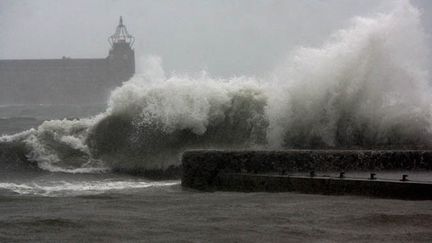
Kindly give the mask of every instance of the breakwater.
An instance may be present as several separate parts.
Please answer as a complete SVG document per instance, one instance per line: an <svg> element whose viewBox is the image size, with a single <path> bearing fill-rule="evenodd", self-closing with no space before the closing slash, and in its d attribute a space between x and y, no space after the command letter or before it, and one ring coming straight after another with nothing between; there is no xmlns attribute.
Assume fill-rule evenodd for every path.
<svg viewBox="0 0 432 243"><path fill-rule="evenodd" d="M111 47L107 57L103 58L75 58L63 57L60 59L23 59L19 60L9 59L0 59L0 104L16 105L47 104L85 105L92 104L104 104L114 88L119 86L125 81L129 80L135 74L135 54L133 48L133 42L119 35L118 29L126 29L121 19L115 34L109 38ZM128 34L128 39L133 37Z"/></svg>
<svg viewBox="0 0 432 243"><path fill-rule="evenodd" d="M276 151L228 151L206 150L196 150L183 153L182 162L183 169L182 186L207 191L223 190L238 191L296 191L310 193L367 195L385 197L412 199L432 199L432 183L424 182L389 180L343 178L321 177L308 174L315 171L324 172L342 171L347 172L423 171L432 171L432 151L428 150L298 150ZM304 173L309 176L293 176L292 173Z"/></svg>

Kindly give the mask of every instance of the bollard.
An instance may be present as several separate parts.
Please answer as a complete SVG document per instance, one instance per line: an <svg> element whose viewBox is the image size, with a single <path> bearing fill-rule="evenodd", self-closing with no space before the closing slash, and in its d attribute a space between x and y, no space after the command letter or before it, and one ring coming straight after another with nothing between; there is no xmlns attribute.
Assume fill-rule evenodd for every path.
<svg viewBox="0 0 432 243"><path fill-rule="evenodd" d="M376 178L376 174L375 173L371 173L370 176L369 180L370 179L371 180L375 180Z"/></svg>
<svg viewBox="0 0 432 243"><path fill-rule="evenodd" d="M339 177L341 179L345 178L345 172L340 172Z"/></svg>
<svg viewBox="0 0 432 243"><path fill-rule="evenodd" d="M403 174L402 177L401 181L408 181L408 177L407 179L408 175L407 174Z"/></svg>
<svg viewBox="0 0 432 243"><path fill-rule="evenodd" d="M315 171L311 171L310 173L310 177L315 177Z"/></svg>

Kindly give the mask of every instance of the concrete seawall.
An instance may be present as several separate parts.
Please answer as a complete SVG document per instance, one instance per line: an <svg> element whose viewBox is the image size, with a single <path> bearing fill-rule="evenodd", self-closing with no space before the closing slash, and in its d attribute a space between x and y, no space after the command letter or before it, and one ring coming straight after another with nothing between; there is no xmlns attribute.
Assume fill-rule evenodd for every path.
<svg viewBox="0 0 432 243"><path fill-rule="evenodd" d="M307 174L311 171L329 172L334 171L371 171L375 172L384 171L432 171L432 151L426 150L298 150L276 151L228 151L206 150L185 151L182 158L183 173L182 186L207 191L221 190L244 191L297 191L311 193L368 195L387 197L414 199L432 199L432 183L421 183L393 181L371 180L364 179L360 180L342 179L296 176L286 176L286 174L302 172ZM425 197L417 196L429 191L431 195Z"/></svg>

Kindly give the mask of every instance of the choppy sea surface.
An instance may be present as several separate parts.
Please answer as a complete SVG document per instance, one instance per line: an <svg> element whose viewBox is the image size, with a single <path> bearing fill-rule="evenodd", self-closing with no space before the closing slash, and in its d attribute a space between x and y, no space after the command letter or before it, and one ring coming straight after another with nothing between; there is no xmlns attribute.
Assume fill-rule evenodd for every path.
<svg viewBox="0 0 432 243"><path fill-rule="evenodd" d="M428 201L409 201L376 199L361 197L313 195L290 193L233 193L225 192L207 193L185 190L176 182L161 182L146 187L144 180L134 185L142 185L110 190L94 190L94 186L89 179L87 189L82 193L63 194L51 188L51 196L28 194L23 195L12 192L2 192L0 198L0 241L7 242L15 241L24 242L34 241L69 242L97 241L102 242L132 241L153 242L349 242L430 242L432 238L432 203Z"/></svg>

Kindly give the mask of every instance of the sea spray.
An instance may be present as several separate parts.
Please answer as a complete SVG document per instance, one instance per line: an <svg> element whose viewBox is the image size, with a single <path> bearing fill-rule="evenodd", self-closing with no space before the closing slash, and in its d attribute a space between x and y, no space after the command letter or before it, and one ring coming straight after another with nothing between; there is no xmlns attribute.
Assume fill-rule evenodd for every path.
<svg viewBox="0 0 432 243"><path fill-rule="evenodd" d="M45 170L71 172L95 172L106 168L128 171L162 168L177 163L179 154L185 149L202 148L323 148L426 147L431 147L431 95L427 70L427 49L418 11L406 1L402 1L392 12L367 18L355 18L351 26L338 32L320 48L301 48L294 50L285 63L276 68L270 78L262 80L245 77L236 77L229 79L217 79L204 72L197 75L168 75L164 73L160 60L154 57L148 60L148 67L141 75L137 75L112 92L107 110L95 117L78 120L47 121L38 128L17 135L1 137L3 143L23 143L28 150L27 157Z"/></svg>
<svg viewBox="0 0 432 243"><path fill-rule="evenodd" d="M275 70L273 82L279 86L270 97L267 113L270 123L268 138L271 145L275 147L358 147L431 145L431 93L427 68L427 51L424 33L421 26L419 12L406 1L402 1L395 10L388 14L379 14L370 18L355 18L351 27L339 31L326 43L320 48L302 48L295 50L285 63Z"/></svg>

